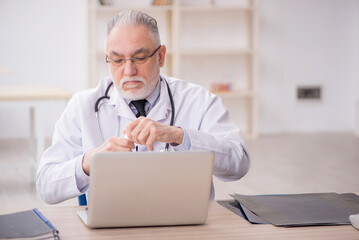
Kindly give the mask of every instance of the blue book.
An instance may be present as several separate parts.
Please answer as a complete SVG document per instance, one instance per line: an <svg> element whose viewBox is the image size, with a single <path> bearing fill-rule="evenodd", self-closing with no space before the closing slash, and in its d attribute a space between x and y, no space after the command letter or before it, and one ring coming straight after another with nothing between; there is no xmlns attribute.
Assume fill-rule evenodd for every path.
<svg viewBox="0 0 359 240"><path fill-rule="evenodd" d="M21 238L24 239L59 239L59 232L43 214L39 210L35 208L35 209L19 212L4 215L0 215L0 239L6 238L11 239Z"/></svg>

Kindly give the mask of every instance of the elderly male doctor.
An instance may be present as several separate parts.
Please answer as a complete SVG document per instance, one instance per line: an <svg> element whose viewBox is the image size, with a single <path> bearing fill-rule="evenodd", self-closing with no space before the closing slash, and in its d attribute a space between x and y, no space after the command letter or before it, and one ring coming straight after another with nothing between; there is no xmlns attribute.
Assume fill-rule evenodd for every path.
<svg viewBox="0 0 359 240"><path fill-rule="evenodd" d="M201 87L181 80L160 75L160 68L164 66L166 50L165 46L161 44L156 20L142 12L131 10L126 10L114 17L108 24L105 54L111 76L101 80L96 88L83 91L75 94L68 104L63 114L56 124L52 144L42 156L37 176L37 188L40 195L46 202L52 204L76 197L88 191L89 187L90 159L97 152L132 152L137 145L139 151L160 151L169 143L170 151L184 151L209 150L215 153L214 167L213 174L221 180L226 181L238 180L246 174L249 168L250 160L239 129L232 121L220 98ZM170 98L172 94L175 112L173 126L170 126L172 111ZM138 108L138 102L144 103L144 109ZM107 91L108 99L104 98L98 101ZM214 199L214 190L212 185L211 199ZM95 115L95 104L98 109Z"/></svg>

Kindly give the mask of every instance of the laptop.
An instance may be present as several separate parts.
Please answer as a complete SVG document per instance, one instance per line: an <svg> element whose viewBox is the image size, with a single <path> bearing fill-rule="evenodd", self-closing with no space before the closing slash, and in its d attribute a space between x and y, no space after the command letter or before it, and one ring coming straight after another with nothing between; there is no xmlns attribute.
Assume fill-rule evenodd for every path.
<svg viewBox="0 0 359 240"><path fill-rule="evenodd" d="M86 226L92 228L150 226L173 225L204 224L207 218L209 200L211 190L214 153L205 151L190 151L186 152L140 152L118 153L99 153L94 155L91 160L90 181L90 191L88 195L88 210L76 212Z"/></svg>

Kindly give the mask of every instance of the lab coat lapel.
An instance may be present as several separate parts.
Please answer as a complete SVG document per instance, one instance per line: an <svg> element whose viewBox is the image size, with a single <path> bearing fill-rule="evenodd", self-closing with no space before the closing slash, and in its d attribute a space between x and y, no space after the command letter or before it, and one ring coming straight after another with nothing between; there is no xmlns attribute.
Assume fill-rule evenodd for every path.
<svg viewBox="0 0 359 240"><path fill-rule="evenodd" d="M123 136L123 130L128 123L136 119L135 115L130 108L127 103L118 93L117 89L113 88L110 94L110 98L107 104L102 108L107 110L100 114L100 119L101 129L104 139L105 140L111 137L115 136L119 136L119 137Z"/></svg>
<svg viewBox="0 0 359 240"><path fill-rule="evenodd" d="M106 104L102 104L102 105L99 109L98 121L99 123L100 129L98 129L99 132L102 137L103 138L97 138L102 141L98 142L101 144L109 138L118 135L119 128L118 121L118 115L114 113L114 107L111 105Z"/></svg>
<svg viewBox="0 0 359 240"><path fill-rule="evenodd" d="M136 117L130 108L125 99L120 96L117 90L117 89L114 88L112 91L110 99L108 103L115 106L114 111L115 115L120 117L129 119L130 120L135 120L136 118Z"/></svg>

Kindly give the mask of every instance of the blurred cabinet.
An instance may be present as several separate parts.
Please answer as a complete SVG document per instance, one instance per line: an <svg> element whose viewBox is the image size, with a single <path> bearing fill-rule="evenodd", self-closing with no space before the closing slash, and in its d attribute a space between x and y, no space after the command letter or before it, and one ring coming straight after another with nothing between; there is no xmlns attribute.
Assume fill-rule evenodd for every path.
<svg viewBox="0 0 359 240"><path fill-rule="evenodd" d="M233 119L241 129L245 136L253 137L257 135L257 95L258 90L257 77L257 47L258 13L257 0L173 0L167 5L152 5L156 1L144 0L112 0L110 5L101 5L99 0L90 0L89 13L89 87L95 87L101 78L109 74L104 55L104 44L107 21L123 9L137 9L147 13L155 18L158 22L162 45L166 44L167 52L165 67L161 70L162 74L180 78L203 86L213 91L222 98ZM217 91L224 88L228 91Z"/></svg>

